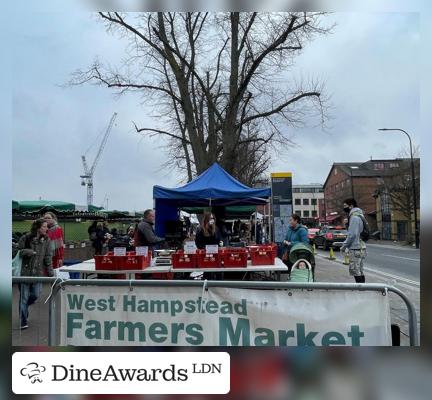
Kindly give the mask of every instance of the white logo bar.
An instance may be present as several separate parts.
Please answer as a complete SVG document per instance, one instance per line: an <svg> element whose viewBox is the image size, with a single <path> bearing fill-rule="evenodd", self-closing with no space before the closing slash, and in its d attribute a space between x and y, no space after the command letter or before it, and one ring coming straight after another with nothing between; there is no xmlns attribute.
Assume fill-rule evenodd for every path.
<svg viewBox="0 0 432 400"><path fill-rule="evenodd" d="M12 355L12 389L15 394L227 394L230 389L230 355L225 352L36 352L17 352Z"/></svg>

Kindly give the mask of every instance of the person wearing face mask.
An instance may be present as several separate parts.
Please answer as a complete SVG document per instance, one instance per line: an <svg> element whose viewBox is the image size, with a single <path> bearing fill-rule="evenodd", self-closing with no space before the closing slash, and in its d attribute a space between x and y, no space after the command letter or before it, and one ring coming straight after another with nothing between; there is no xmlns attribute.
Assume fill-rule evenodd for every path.
<svg viewBox="0 0 432 400"><path fill-rule="evenodd" d="M195 242L198 249L205 249L205 245L219 245L222 240L220 232L216 225L216 219L212 213L205 213L203 219L201 227L197 233L195 238Z"/></svg>
<svg viewBox="0 0 432 400"><path fill-rule="evenodd" d="M52 260L53 252L50 239L47 234L48 230L47 222L43 219L39 219L33 222L30 233L22 236L19 241L17 249L20 251L20 256L22 259L21 276L39 277L48 276L54 276L52 265ZM42 283L23 283L19 285L20 294L19 309L21 325L20 328L24 329L28 328L29 306L35 303L40 295L42 287Z"/></svg>
<svg viewBox="0 0 432 400"><path fill-rule="evenodd" d="M358 207L355 199L351 198L345 200L343 204L343 209L348 215L348 234L346 240L344 241L340 250L341 252L345 251L347 253L349 261L349 272L354 278L357 283L365 283L365 278L363 266L364 260L366 256L366 245L361 239L360 235L363 230L364 218L363 211Z"/></svg>
<svg viewBox="0 0 432 400"><path fill-rule="evenodd" d="M52 261L54 269L59 268L63 266L64 254L64 240L63 231L61 227L58 223L57 218L55 214L51 212L45 212L43 219L47 222L48 230L47 234L50 239L53 252L53 259Z"/></svg>

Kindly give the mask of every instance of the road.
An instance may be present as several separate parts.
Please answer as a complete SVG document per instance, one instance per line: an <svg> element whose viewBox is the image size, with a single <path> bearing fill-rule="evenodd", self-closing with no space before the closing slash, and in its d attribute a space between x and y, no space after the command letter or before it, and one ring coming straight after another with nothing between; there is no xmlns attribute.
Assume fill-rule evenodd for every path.
<svg viewBox="0 0 432 400"><path fill-rule="evenodd" d="M399 277L412 283L420 284L420 250L406 246L387 245L377 244L367 244L367 256L365 262L366 271L380 273L384 276L391 277ZM320 249L318 253L324 256L328 256L329 251L324 251ZM338 250L335 251L335 256L339 258L341 257Z"/></svg>

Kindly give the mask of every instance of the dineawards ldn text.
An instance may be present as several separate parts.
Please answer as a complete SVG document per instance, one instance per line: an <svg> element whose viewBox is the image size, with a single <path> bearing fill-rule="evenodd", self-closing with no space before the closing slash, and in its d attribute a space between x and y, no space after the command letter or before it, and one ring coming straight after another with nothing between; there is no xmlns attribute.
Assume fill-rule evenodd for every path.
<svg viewBox="0 0 432 400"><path fill-rule="evenodd" d="M188 380L188 370L184 368L176 368L175 364L170 364L168 368L163 369L157 368L148 369L124 368L115 368L112 364L103 369L95 368L96 369L80 368L76 368L73 364L68 367L61 365L52 365L52 382L66 381L73 382L87 382L91 381L98 382L130 382L134 381L143 382L177 382L175 381L183 382Z"/></svg>

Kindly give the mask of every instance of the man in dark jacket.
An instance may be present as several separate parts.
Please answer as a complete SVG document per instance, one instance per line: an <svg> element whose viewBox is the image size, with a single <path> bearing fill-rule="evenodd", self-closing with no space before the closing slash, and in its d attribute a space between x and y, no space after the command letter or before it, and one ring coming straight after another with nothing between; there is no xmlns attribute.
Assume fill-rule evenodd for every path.
<svg viewBox="0 0 432 400"><path fill-rule="evenodd" d="M152 249L156 248L165 241L165 239L157 236L154 231L155 215L154 211L151 209L149 209L144 212L144 216L143 220L138 225L136 231L135 242L135 246L147 246Z"/></svg>

